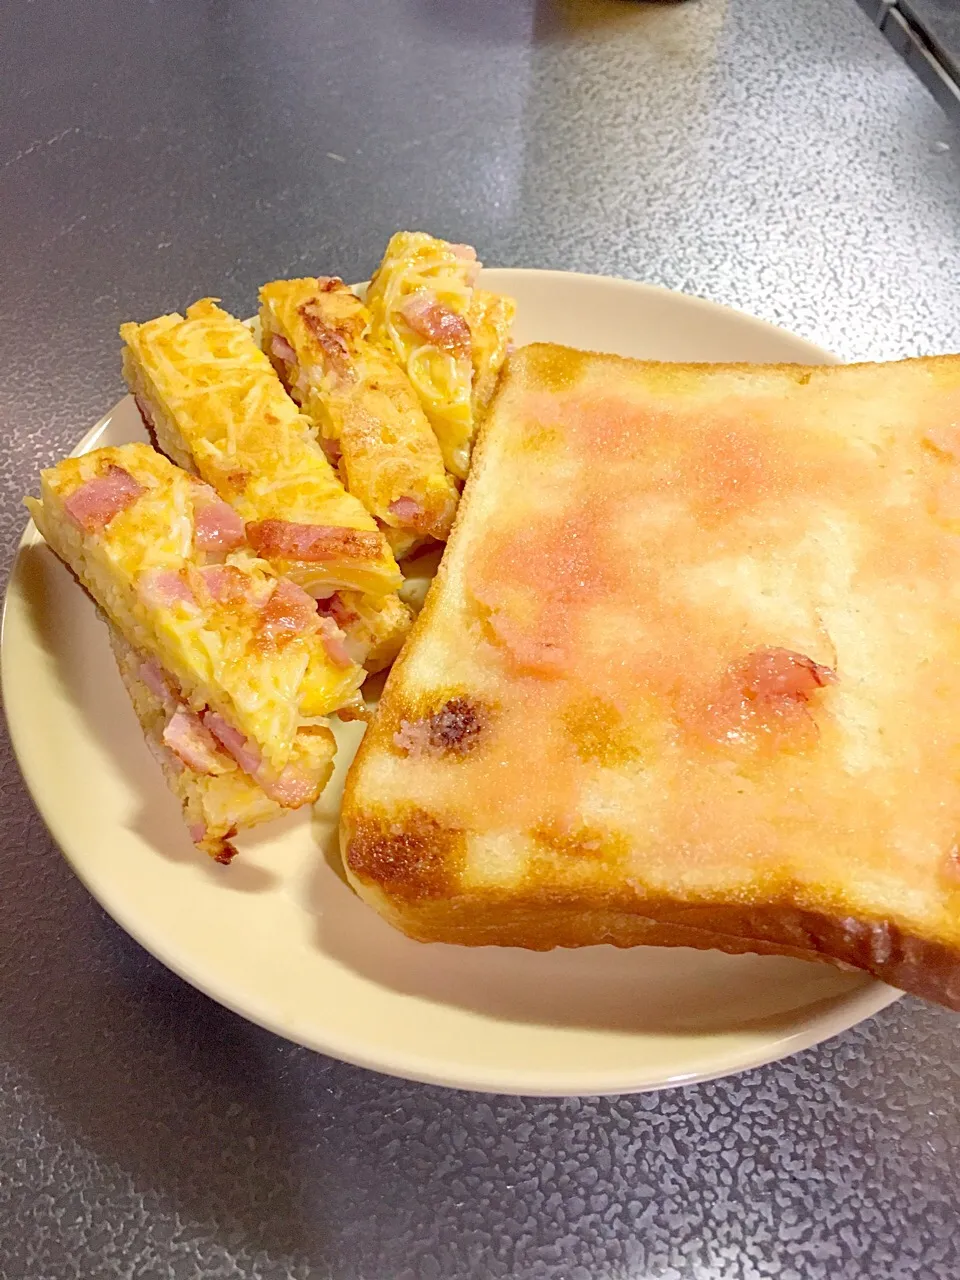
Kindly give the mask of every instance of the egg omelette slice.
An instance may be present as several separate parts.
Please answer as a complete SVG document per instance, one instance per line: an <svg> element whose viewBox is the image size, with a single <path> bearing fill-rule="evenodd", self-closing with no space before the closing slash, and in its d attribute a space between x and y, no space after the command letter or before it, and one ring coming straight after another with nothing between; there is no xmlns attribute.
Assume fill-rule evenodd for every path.
<svg viewBox="0 0 960 1280"><path fill-rule="evenodd" d="M287 809L314 801L328 776L331 754L329 732L318 719L354 699L365 672L343 649L344 634L332 619L319 615L315 601L297 585L281 577L240 540L225 552L219 540L231 510L205 485L144 444L128 444L70 458L41 473L41 498L26 500L37 527L52 548L78 577L127 644L156 668L155 677L172 689L177 709L165 729L171 747L186 766L214 774L223 752L272 800Z"/></svg>
<svg viewBox="0 0 960 1280"><path fill-rule="evenodd" d="M421 232L398 232L391 238L382 261L372 279L366 298L372 319L371 338L404 368L436 433L447 469L458 478L465 478L478 422L492 397L508 348L516 308L513 300L474 287L481 265L472 246L450 243Z"/></svg>
<svg viewBox="0 0 960 1280"><path fill-rule="evenodd" d="M184 709L172 680L151 660L131 647L112 624L107 625L117 666L150 750L160 766L168 786L180 802L190 835L199 848L220 863L229 863L237 852L231 840L239 831L283 815L287 811L282 803L270 798L212 735L202 735L194 724L192 752L188 740L190 713ZM324 785L333 767L336 743L330 730L317 725L308 739L319 784Z"/></svg>
<svg viewBox="0 0 960 1280"><path fill-rule="evenodd" d="M180 466L199 474L243 518L250 544L282 574L319 597L341 588L379 595L395 591L402 583L395 559L375 521L357 498L347 493L304 418L286 392L247 326L206 298L190 306L185 317L174 313L140 324L122 325L124 376L161 449Z"/></svg>
<svg viewBox="0 0 960 1280"><path fill-rule="evenodd" d="M446 472L437 438L405 373L384 351L369 341L370 315L362 301L338 278L302 278L269 282L260 290L262 342L290 393L311 420L329 456L339 464L348 490L388 529L397 531L396 548L402 555L415 540L429 537L445 540L455 512L459 492Z"/></svg>

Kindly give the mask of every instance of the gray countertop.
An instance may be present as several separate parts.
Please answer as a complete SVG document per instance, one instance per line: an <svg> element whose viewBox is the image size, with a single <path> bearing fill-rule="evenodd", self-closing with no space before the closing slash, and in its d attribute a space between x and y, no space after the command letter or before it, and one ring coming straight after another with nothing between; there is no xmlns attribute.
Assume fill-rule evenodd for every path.
<svg viewBox="0 0 960 1280"><path fill-rule="evenodd" d="M419 225L474 244L489 264L579 268L658 282L748 309L855 359L960 349L960 137L852 0L696 0L684 5L548 0L153 0L8 0L0 9L0 290L3 547L8 559L25 518L18 501L40 467L65 451L121 392L115 327L213 293L247 313L262 279L308 270L365 275L392 229ZM13 1280L108 1277L334 1277L338 1280L442 1280L466 1276L548 1280L808 1280L960 1276L956 1018L908 999L816 1050L730 1080L635 1098L532 1101L461 1094L389 1080L291 1047L216 1006L164 970L105 917L53 849L5 747L0 885L0 1274Z"/></svg>

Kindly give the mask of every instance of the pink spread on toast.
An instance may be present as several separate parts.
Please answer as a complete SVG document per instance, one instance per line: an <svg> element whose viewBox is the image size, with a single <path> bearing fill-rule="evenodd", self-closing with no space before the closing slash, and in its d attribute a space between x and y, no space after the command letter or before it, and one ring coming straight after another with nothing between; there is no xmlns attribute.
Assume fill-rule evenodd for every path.
<svg viewBox="0 0 960 1280"><path fill-rule="evenodd" d="M837 681L837 675L831 668L815 662L805 655L781 648L760 648L731 663L719 680L698 698L693 689L688 690L679 707L681 723L720 745L752 748L764 743L776 749L804 748L814 744L818 736L817 723L808 705L816 692Z"/></svg>

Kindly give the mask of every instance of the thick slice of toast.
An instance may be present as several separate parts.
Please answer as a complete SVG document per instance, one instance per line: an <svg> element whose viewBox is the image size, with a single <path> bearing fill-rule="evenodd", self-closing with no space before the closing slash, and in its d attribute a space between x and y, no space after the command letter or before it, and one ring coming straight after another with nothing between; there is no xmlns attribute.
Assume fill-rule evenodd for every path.
<svg viewBox="0 0 960 1280"><path fill-rule="evenodd" d="M537 344L513 355L488 418L441 569L348 778L341 828L345 865L356 890L397 927L417 939L529 947L656 943L823 958L868 970L892 984L960 1009L960 356L845 367L678 365L638 362Z"/></svg>

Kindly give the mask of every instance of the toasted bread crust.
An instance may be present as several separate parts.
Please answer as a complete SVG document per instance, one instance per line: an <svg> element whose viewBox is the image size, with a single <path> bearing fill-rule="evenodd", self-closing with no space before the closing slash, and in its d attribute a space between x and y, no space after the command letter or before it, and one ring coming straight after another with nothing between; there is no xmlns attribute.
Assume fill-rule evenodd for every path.
<svg viewBox="0 0 960 1280"><path fill-rule="evenodd" d="M849 367L651 364L539 345L513 356L480 437L447 553L347 781L341 833L346 871L357 892L397 928L418 940L521 947L670 945L787 955L856 967L918 995L960 1010L960 882L954 850L960 831L960 784L945 762L960 745L952 714L960 574L953 509L940 506L960 452L939 428L960 420L960 356ZM642 581L625 600L660 645L651 678L632 658L633 636L623 622L604 655L569 637L584 612L602 624L622 596L623 559L589 549L607 536L612 507L591 524L591 510L623 459L646 484L648 463L664 468L665 486L648 492L687 504L649 531L639 511L639 553L671 556L666 611ZM453 759L415 751L404 723L423 722L451 697L499 707L473 751ZM684 608L716 546L725 547L738 574L691 613L669 614L677 599ZM398 858L424 843L432 848L431 875L395 875ZM577 432L587 469L606 470L600 481L564 470ZM581 525L549 508L583 487ZM525 487L544 495L510 542ZM799 563L811 537L834 561ZM551 615L549 602L572 582L584 589ZM362 851L372 829L378 830L376 866ZM563 798L592 794L606 786L601 807ZM637 453L638 431L656 436L648 456ZM842 583L834 563L839 547L851 564Z"/></svg>
<svg viewBox="0 0 960 1280"><path fill-rule="evenodd" d="M960 955L949 945L905 931L897 921L850 917L802 907L787 899L780 902L698 904L621 892L573 896L539 884L511 893L456 891L456 869L462 853L461 832L443 831L429 815L415 814L391 834L374 822L359 830L349 819L340 830L347 877L360 896L401 932L416 940L470 946L503 946L537 950L605 944L626 948L637 946L675 946L727 952L779 955L861 969L891 985L960 1012Z"/></svg>

